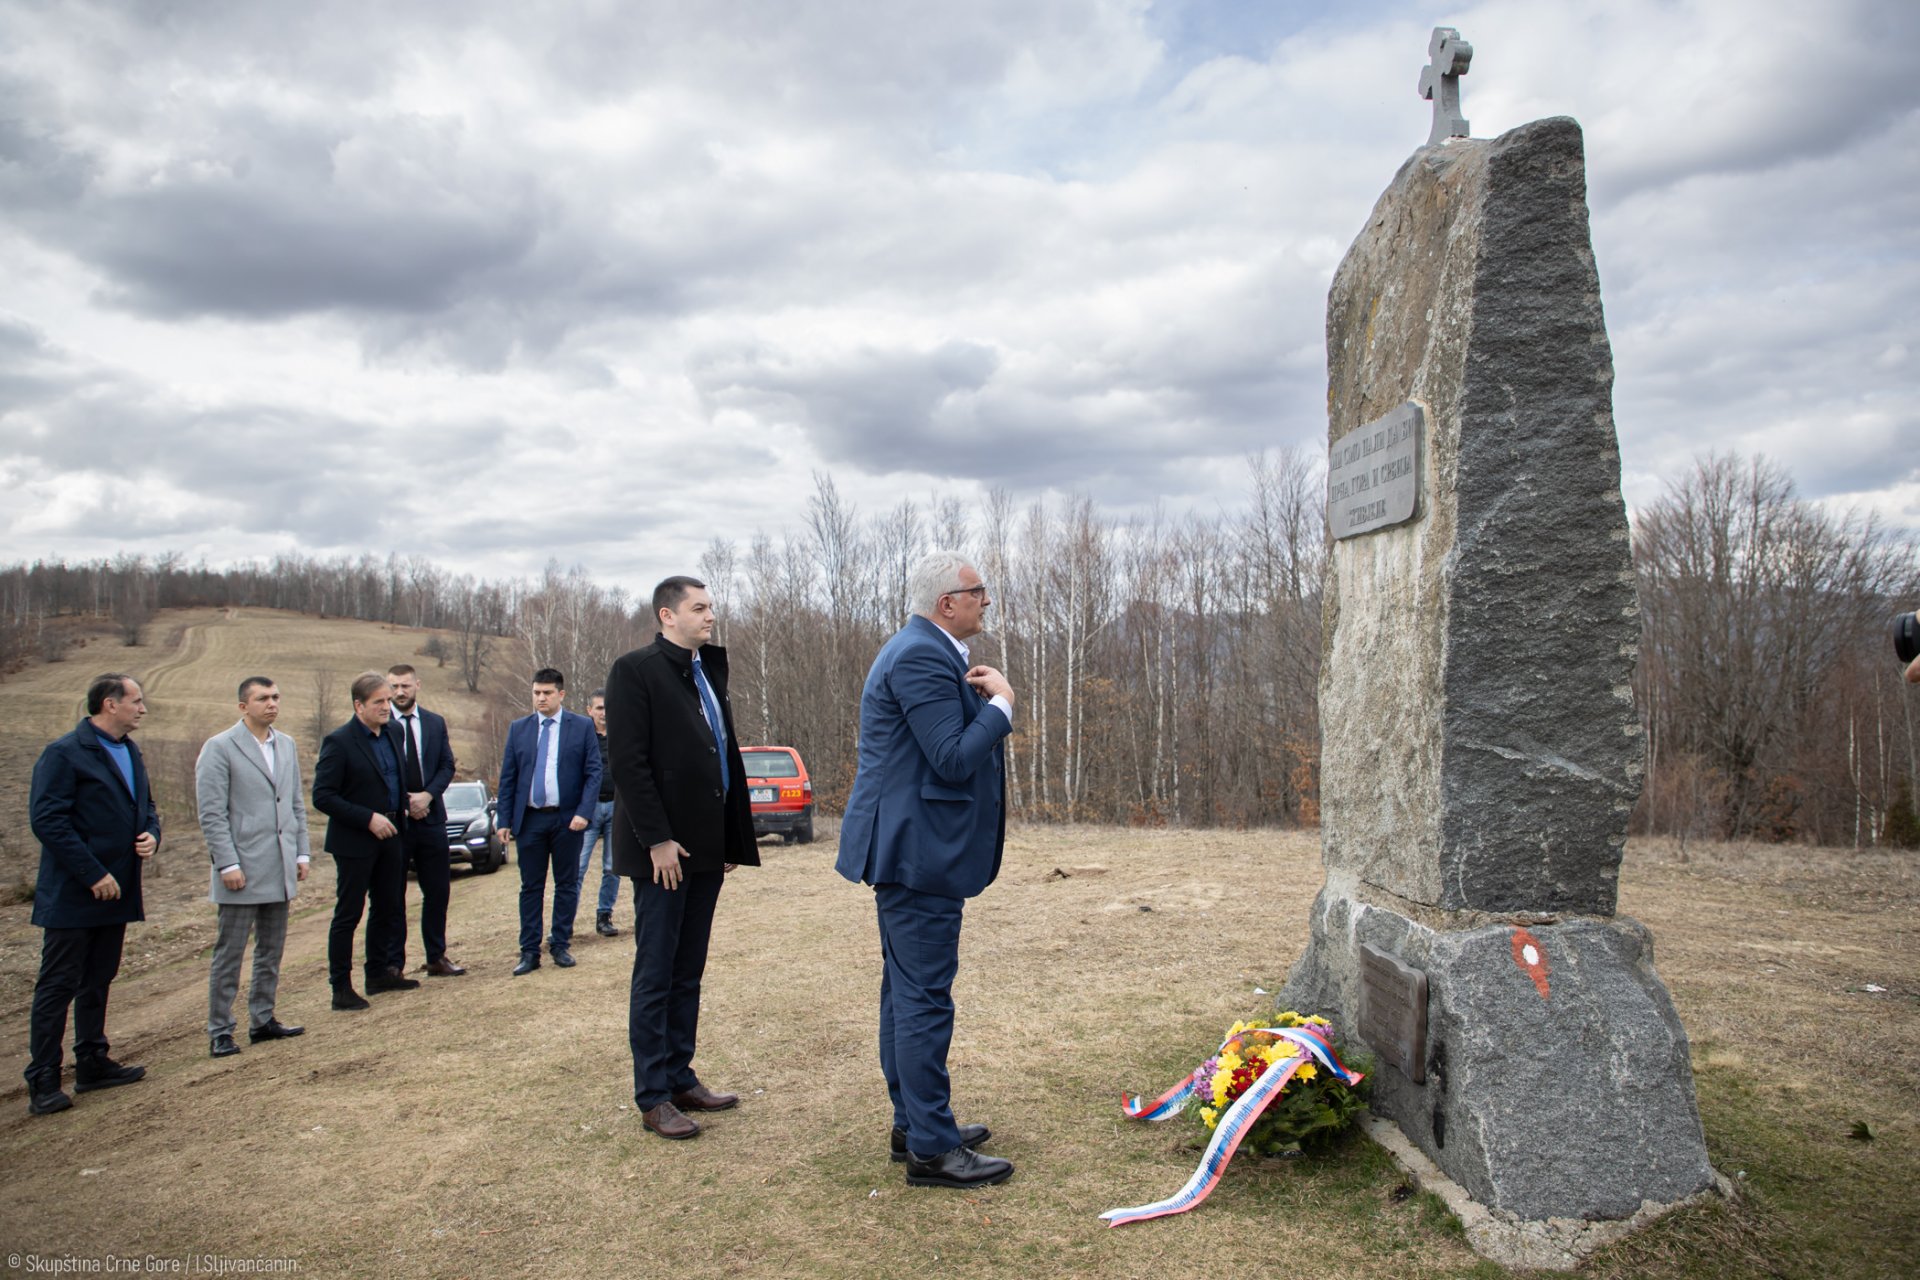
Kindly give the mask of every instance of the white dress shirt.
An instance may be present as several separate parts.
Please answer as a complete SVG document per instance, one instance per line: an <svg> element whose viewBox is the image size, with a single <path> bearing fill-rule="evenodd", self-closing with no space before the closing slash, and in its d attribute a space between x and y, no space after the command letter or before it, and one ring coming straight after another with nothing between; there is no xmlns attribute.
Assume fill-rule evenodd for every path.
<svg viewBox="0 0 1920 1280"><path fill-rule="evenodd" d="M544 775L544 794L551 807L558 807L560 802L557 769L557 759L563 712L550 717L541 717L543 723L551 723L553 727L547 731L548 745L545 759L537 762ZM539 751L539 731L541 726L536 725L536 751Z"/></svg>
<svg viewBox="0 0 1920 1280"><path fill-rule="evenodd" d="M1010 727L1012 723L1012 704L1005 696L996 694L989 701L990 705L999 709L1006 718ZM965 663L970 670L970 651L967 645L941 628L942 631L954 645Z"/></svg>

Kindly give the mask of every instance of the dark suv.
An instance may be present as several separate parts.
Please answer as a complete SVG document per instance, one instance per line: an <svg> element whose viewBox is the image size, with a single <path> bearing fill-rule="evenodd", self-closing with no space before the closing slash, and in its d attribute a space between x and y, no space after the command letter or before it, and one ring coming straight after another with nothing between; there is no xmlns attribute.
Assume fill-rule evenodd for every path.
<svg viewBox="0 0 1920 1280"><path fill-rule="evenodd" d="M506 862L506 854L495 825L495 803L483 781L463 781L450 784L443 797L447 815L446 833L451 863L467 863L474 872L492 873Z"/></svg>

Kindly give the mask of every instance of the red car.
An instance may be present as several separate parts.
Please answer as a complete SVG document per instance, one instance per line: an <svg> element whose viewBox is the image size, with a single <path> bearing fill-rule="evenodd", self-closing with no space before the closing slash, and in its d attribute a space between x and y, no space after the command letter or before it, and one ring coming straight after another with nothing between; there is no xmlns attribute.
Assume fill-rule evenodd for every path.
<svg viewBox="0 0 1920 1280"><path fill-rule="evenodd" d="M781 834L787 843L810 843L814 838L814 796L809 774L798 752L791 748L778 746L754 746L741 748L747 774L756 838L769 834Z"/></svg>

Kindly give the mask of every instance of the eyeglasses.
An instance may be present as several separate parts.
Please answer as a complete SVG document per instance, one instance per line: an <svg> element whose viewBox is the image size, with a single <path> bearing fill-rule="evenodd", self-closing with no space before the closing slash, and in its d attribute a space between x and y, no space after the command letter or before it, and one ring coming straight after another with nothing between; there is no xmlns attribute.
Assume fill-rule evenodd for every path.
<svg viewBox="0 0 1920 1280"><path fill-rule="evenodd" d="M984 600L988 591L984 583L975 586L959 588L943 593L945 596L972 595Z"/></svg>

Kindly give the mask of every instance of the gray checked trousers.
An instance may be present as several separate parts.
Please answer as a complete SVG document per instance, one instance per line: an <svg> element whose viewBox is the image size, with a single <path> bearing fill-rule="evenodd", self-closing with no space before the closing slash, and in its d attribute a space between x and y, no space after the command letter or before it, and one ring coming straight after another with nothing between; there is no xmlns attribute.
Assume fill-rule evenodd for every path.
<svg viewBox="0 0 1920 1280"><path fill-rule="evenodd" d="M236 1032L233 1008L238 991L241 966L249 932L255 938L254 963L248 1001L249 1029L261 1027L273 1017L280 965L287 931L289 904L283 901L275 903L218 905L219 925L210 971L208 1037Z"/></svg>

